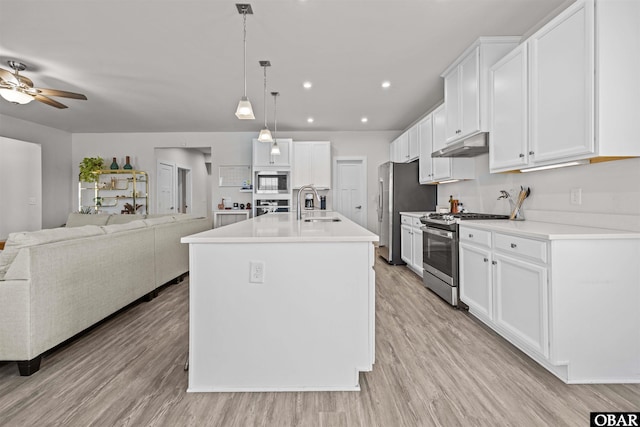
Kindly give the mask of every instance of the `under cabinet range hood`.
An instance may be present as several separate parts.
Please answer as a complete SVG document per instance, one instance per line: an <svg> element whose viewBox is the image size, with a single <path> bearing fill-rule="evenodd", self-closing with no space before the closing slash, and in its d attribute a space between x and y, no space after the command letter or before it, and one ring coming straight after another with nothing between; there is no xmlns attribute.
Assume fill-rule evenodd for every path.
<svg viewBox="0 0 640 427"><path fill-rule="evenodd" d="M473 157L488 152L489 149L488 144L488 132L481 132L483 133L476 134L465 139L448 145L441 149L432 153L432 157Z"/></svg>

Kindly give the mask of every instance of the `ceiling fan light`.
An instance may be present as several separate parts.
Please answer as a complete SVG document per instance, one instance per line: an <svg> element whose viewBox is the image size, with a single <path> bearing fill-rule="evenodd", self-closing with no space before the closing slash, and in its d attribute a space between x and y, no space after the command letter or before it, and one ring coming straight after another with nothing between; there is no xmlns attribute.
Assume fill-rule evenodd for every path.
<svg viewBox="0 0 640 427"><path fill-rule="evenodd" d="M34 97L22 91L17 88L0 88L0 96L6 100L12 103L17 104L26 104L34 100Z"/></svg>
<svg viewBox="0 0 640 427"><path fill-rule="evenodd" d="M274 140L273 145L272 143L270 154L273 155L279 155L281 154L277 141Z"/></svg>
<svg viewBox="0 0 640 427"><path fill-rule="evenodd" d="M273 142L273 138L271 133L269 129L265 128L260 131L258 138L258 141L263 142Z"/></svg>
<svg viewBox="0 0 640 427"><path fill-rule="evenodd" d="M235 115L236 115L238 119L251 119L251 120L255 119L252 106L250 102L247 97L243 96L239 102Z"/></svg>

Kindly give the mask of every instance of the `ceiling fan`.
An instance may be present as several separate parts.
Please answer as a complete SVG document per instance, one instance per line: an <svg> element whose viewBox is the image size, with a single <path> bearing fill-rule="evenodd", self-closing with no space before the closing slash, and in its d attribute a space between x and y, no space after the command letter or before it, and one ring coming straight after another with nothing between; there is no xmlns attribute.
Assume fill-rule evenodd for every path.
<svg viewBox="0 0 640 427"><path fill-rule="evenodd" d="M18 73L27 69L26 65L20 62L9 60L8 64L15 71L11 72L0 68L0 96L10 102L18 104L27 104L35 99L48 105L61 109L68 108L67 106L51 98L51 96L87 100L86 95L71 92L52 89L47 89L34 87L33 82L28 78Z"/></svg>

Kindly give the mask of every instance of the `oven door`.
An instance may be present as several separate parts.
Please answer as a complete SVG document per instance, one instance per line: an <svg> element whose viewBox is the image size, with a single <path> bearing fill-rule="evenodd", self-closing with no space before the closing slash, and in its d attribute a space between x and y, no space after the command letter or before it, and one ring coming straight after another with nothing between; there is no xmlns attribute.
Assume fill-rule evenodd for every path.
<svg viewBox="0 0 640 427"><path fill-rule="evenodd" d="M455 264L457 260L457 246L454 231L440 229L431 227L428 224L422 228L423 232L423 262L425 270L450 286L454 286Z"/></svg>

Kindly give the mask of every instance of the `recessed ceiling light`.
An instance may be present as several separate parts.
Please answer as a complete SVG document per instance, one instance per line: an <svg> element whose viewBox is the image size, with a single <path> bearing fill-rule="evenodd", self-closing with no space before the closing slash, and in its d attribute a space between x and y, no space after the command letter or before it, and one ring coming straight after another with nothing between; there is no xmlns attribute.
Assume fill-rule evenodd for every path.
<svg viewBox="0 0 640 427"><path fill-rule="evenodd" d="M310 89L312 87L312 83L308 81L306 81L303 83L303 87L306 89Z"/></svg>
<svg viewBox="0 0 640 427"><path fill-rule="evenodd" d="M366 117L362 117L361 120L362 123L366 123L368 122L368 118Z"/></svg>
<svg viewBox="0 0 640 427"><path fill-rule="evenodd" d="M307 121L308 123L312 123L314 122L314 118L313 117L309 117L308 119L307 117Z"/></svg>
<svg viewBox="0 0 640 427"><path fill-rule="evenodd" d="M392 84L388 81L383 81L381 85L383 89L384 87L385 89L390 87L391 85Z"/></svg>

